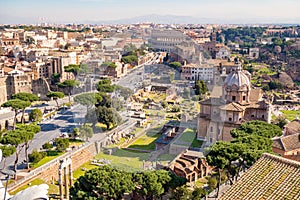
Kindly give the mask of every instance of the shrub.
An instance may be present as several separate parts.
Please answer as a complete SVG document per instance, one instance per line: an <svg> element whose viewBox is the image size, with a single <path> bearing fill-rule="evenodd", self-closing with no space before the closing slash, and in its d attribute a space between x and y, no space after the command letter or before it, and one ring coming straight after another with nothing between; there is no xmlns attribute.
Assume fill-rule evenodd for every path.
<svg viewBox="0 0 300 200"><path fill-rule="evenodd" d="M52 145L48 142L47 142L43 144L42 147L43 149L48 150L52 148Z"/></svg>
<svg viewBox="0 0 300 200"><path fill-rule="evenodd" d="M28 155L29 161L30 162L34 163L38 163L39 161L45 157L46 153L44 152L38 152L37 149L33 149L32 153Z"/></svg>
<svg viewBox="0 0 300 200"><path fill-rule="evenodd" d="M57 151L62 152L66 150L69 146L69 139L67 138L57 138L55 139L56 149Z"/></svg>

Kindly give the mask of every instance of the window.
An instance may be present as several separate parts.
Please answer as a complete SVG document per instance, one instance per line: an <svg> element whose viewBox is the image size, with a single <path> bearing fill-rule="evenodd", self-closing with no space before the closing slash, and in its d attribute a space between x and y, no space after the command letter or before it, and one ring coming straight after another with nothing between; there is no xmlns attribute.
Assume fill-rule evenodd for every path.
<svg viewBox="0 0 300 200"><path fill-rule="evenodd" d="M229 117L229 121L232 121L232 119L233 118Z"/></svg>
<svg viewBox="0 0 300 200"><path fill-rule="evenodd" d="M213 127L211 127L210 130L210 132L213 132Z"/></svg>
<svg viewBox="0 0 300 200"><path fill-rule="evenodd" d="M262 115L263 120L264 119L264 115Z"/></svg>
<svg viewBox="0 0 300 200"><path fill-rule="evenodd" d="M243 101L247 100L246 99L246 96L243 96Z"/></svg>
<svg viewBox="0 0 300 200"><path fill-rule="evenodd" d="M232 101L235 101L236 100L236 96L232 96Z"/></svg>
<svg viewBox="0 0 300 200"><path fill-rule="evenodd" d="M251 115L252 118L254 118L254 115Z"/></svg>

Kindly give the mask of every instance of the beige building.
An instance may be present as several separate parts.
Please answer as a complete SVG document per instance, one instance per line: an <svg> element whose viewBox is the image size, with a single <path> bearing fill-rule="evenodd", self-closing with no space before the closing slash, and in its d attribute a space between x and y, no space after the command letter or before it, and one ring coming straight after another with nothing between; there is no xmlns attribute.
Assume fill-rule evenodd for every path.
<svg viewBox="0 0 300 200"><path fill-rule="evenodd" d="M235 70L230 73L225 79L220 97L215 97L204 100L200 102L200 113L198 123L198 139L206 141L208 146L209 145L219 140L231 141L230 131L235 128L239 127L241 123L254 120L260 120L270 122L271 118L270 107L269 103L262 99L262 91L259 89L252 89L249 77L243 72L240 64L239 63Z"/></svg>

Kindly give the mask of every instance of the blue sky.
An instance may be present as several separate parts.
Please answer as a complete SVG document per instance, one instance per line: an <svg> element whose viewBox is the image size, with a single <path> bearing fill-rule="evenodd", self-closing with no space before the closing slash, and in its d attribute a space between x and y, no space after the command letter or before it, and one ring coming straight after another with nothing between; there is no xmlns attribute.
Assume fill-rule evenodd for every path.
<svg viewBox="0 0 300 200"><path fill-rule="evenodd" d="M141 0L0 0L0 23L36 23L40 22L42 17L48 22L64 23L68 23L90 21L114 20L152 14L169 15L174 15L191 16L201 18L212 18L228 20L236 23L245 20L259 22L287 22L300 23L300 1L296 0L149 0L145 1Z"/></svg>

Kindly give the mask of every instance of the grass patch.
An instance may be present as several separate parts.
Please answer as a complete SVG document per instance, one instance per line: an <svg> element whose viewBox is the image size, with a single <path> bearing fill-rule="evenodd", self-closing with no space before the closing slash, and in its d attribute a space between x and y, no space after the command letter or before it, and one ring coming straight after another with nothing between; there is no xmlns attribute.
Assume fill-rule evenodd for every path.
<svg viewBox="0 0 300 200"><path fill-rule="evenodd" d="M78 179L79 177L84 175L86 171L99 167L98 166L90 164L90 162L87 162L85 163L77 169L78 170L73 171L73 177L74 179ZM86 170L81 170L84 168L87 170L85 171Z"/></svg>
<svg viewBox="0 0 300 200"><path fill-rule="evenodd" d="M30 187L35 185L46 184L49 186L48 195L51 194L59 194L59 190L58 185L51 184L46 182L41 179L37 178L38 179L35 179L28 183L28 184L23 186L19 188L13 192L9 193L12 195L14 195L21 191L26 189Z"/></svg>
<svg viewBox="0 0 300 200"><path fill-rule="evenodd" d="M58 157L62 155L63 154L65 153L63 152L49 151L45 157L39 161L40 162L30 164L31 168L34 169L39 167L45 164Z"/></svg>
<svg viewBox="0 0 300 200"><path fill-rule="evenodd" d="M146 135L144 135L136 140L135 142L131 144L128 148L132 148L146 150L154 150L155 148L155 142L157 138L161 136L160 134L150 135L144 134Z"/></svg>
<svg viewBox="0 0 300 200"><path fill-rule="evenodd" d="M125 143L126 141L126 139L125 138L121 138L118 143L115 144L111 144L107 147L110 148L114 148L119 146Z"/></svg>
<svg viewBox="0 0 300 200"><path fill-rule="evenodd" d="M286 118L290 121L291 121L295 120L297 116L300 117L300 110L279 110L284 114L282 115Z"/></svg>
<svg viewBox="0 0 300 200"><path fill-rule="evenodd" d="M174 160L177 155L165 154L161 154L157 159L157 160L162 161L170 161Z"/></svg>
<svg viewBox="0 0 300 200"><path fill-rule="evenodd" d="M104 159L104 158L111 161L111 162L110 166L121 170L130 171L138 171L142 170L143 163L143 159L145 161L149 159L149 153L143 153L132 151L120 149L116 151L111 155L104 154L103 152L95 156L95 159Z"/></svg>
<svg viewBox="0 0 300 200"><path fill-rule="evenodd" d="M201 147L203 143L203 141L197 140L197 137L195 137L191 145L191 147L197 148L201 148Z"/></svg>
<svg viewBox="0 0 300 200"><path fill-rule="evenodd" d="M174 143L174 144L181 145L185 145L190 146L192 143L195 137L195 134L193 130L189 128L187 128Z"/></svg>

